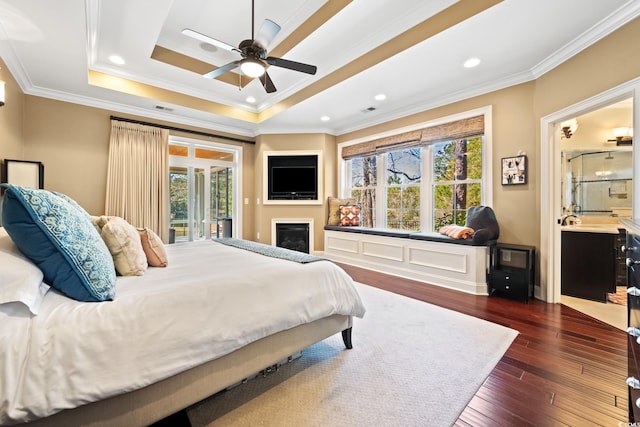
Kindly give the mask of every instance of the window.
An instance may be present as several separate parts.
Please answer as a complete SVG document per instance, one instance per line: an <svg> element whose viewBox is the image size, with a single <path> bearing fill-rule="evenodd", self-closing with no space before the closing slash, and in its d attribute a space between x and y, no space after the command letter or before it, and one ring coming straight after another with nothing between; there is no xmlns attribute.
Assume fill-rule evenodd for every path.
<svg viewBox="0 0 640 427"><path fill-rule="evenodd" d="M222 144L205 145L200 141L171 137L169 145L170 179L170 237L176 241L188 241L219 237L230 237L236 234L240 234L239 225L240 206L236 202L240 198L235 193L236 189L241 187L238 182L241 175L237 165L240 164L241 147Z"/></svg>
<svg viewBox="0 0 640 427"><path fill-rule="evenodd" d="M361 208L361 226L417 231L421 230L438 231L442 226L455 223L465 225L468 207L490 204L490 187L491 165L485 161L491 157L484 130L485 116L481 115L377 140L344 147L342 153L345 169L343 187L347 196L351 196Z"/></svg>
<svg viewBox="0 0 640 427"><path fill-rule="evenodd" d="M361 225L365 227L375 227L375 201L377 181L377 156L367 156L363 157L355 158L349 162L351 173L350 190L350 194L361 208Z"/></svg>
<svg viewBox="0 0 640 427"><path fill-rule="evenodd" d="M420 186L422 175L422 151L420 147L388 152L385 156L386 190L386 228L412 230L416 231L420 230Z"/></svg>
<svg viewBox="0 0 640 427"><path fill-rule="evenodd" d="M482 136L477 136L437 144L433 146L433 178L432 189L433 201L432 206L433 230L437 232L443 225L454 224L465 225L468 207L482 205Z"/></svg>

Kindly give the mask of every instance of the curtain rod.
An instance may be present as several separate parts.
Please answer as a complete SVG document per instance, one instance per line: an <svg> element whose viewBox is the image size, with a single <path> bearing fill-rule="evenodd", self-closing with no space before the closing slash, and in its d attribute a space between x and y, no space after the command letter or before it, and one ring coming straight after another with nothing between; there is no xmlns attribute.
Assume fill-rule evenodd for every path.
<svg viewBox="0 0 640 427"><path fill-rule="evenodd" d="M187 133L203 136L223 139L238 142L246 143L251 144L255 144L255 141L246 140L238 138L204 132L159 124L126 118L119 117L111 115L110 118L112 120L122 121L132 123L156 127L164 129Z"/></svg>

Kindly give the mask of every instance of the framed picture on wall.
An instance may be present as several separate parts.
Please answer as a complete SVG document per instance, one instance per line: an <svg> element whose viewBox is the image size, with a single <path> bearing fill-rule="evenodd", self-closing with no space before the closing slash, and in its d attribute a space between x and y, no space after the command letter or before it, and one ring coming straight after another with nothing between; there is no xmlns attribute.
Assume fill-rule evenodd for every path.
<svg viewBox="0 0 640 427"><path fill-rule="evenodd" d="M527 157L524 155L518 155L518 156L502 158L501 162L502 168L502 185L511 185L526 184L527 180Z"/></svg>
<svg viewBox="0 0 640 427"><path fill-rule="evenodd" d="M5 159L2 165L2 182L31 188L40 189L44 188L44 166L41 162L35 161L29 161Z"/></svg>

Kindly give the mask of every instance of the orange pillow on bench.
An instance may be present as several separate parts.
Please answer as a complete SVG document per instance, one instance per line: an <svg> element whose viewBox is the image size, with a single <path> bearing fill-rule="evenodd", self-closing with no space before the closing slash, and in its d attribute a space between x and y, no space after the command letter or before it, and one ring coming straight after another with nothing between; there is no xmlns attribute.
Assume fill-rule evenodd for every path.
<svg viewBox="0 0 640 427"><path fill-rule="evenodd" d="M339 207L340 223L341 226L360 226L360 206L356 205L342 205Z"/></svg>
<svg viewBox="0 0 640 427"><path fill-rule="evenodd" d="M468 239L472 238L474 234L474 230L471 228L454 224L441 227L439 231L440 233L448 236L455 239Z"/></svg>

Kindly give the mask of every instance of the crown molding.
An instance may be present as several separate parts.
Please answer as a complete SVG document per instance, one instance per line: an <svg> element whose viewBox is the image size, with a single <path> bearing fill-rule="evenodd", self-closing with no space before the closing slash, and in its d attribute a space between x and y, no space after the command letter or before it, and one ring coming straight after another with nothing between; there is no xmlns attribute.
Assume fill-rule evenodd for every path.
<svg viewBox="0 0 640 427"><path fill-rule="evenodd" d="M79 96L74 94L37 87L31 87L25 94L81 105L102 109L114 112L131 114L143 117L156 119L178 124L194 126L212 131L224 132L242 136L253 137L257 136L252 129L243 128L225 125L208 121L190 118L186 118L177 114L165 113L148 109L99 99L92 97Z"/></svg>
<svg viewBox="0 0 640 427"><path fill-rule="evenodd" d="M483 85L476 86L447 94L447 95L432 99L430 102L418 101L406 107L399 108L389 112L384 112L384 117L378 117L366 122L359 122L358 126L346 127L336 127L333 130L336 135L340 135L364 129L416 114L446 105L479 96L530 81L535 79L532 73L528 71L489 82Z"/></svg>
<svg viewBox="0 0 640 427"><path fill-rule="evenodd" d="M534 66L531 70L536 79L548 72L615 31L632 20L640 16L640 2L636 0L631 0L574 39Z"/></svg>

